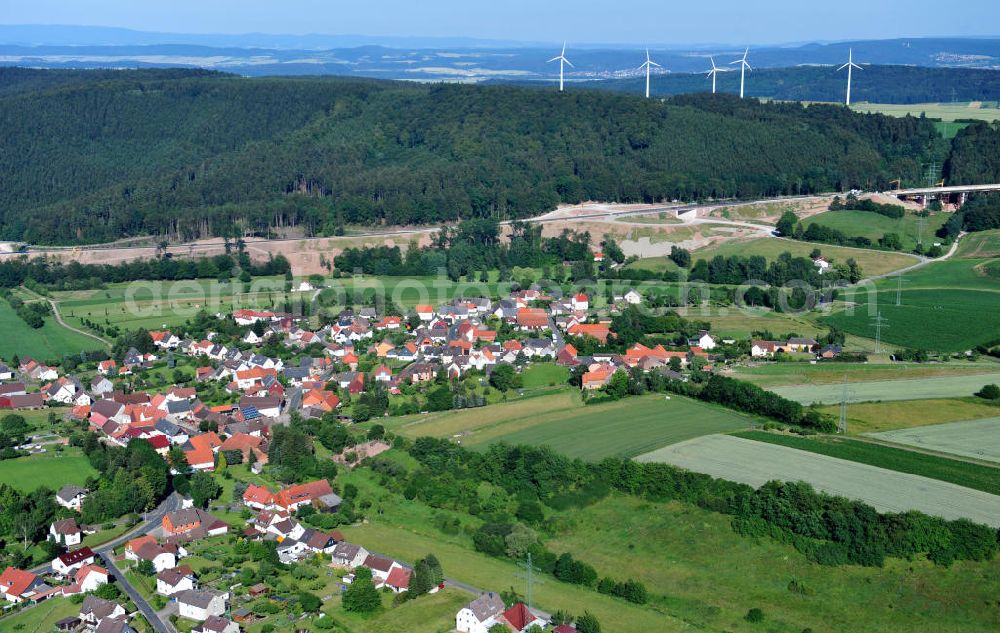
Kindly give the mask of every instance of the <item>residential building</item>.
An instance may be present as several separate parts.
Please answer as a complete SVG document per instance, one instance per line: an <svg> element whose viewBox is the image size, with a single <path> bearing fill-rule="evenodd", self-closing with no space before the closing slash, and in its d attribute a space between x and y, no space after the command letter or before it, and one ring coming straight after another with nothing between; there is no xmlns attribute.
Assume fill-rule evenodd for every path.
<svg viewBox="0 0 1000 633"><path fill-rule="evenodd" d="M226 609L226 602L229 594L199 589L188 589L175 594L179 616L202 622L211 616L224 616Z"/></svg>

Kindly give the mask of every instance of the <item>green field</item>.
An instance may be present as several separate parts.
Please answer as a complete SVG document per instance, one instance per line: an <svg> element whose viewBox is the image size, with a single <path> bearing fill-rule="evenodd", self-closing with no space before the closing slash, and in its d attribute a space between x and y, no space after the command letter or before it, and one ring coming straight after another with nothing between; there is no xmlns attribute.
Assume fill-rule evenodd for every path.
<svg viewBox="0 0 1000 633"><path fill-rule="evenodd" d="M959 119L976 119L988 121L1000 120L1000 110L995 102L980 102L980 107L974 107L969 103L930 103L908 104L876 104L860 102L851 105L852 110L868 113L879 113L899 117L910 115L916 117L924 115L929 118L950 122Z"/></svg>
<svg viewBox="0 0 1000 633"><path fill-rule="evenodd" d="M775 444L850 461L862 463L900 472L914 474L1000 495L1000 469L912 451L861 440L825 436L805 437L758 431L734 432L737 437Z"/></svg>
<svg viewBox="0 0 1000 633"><path fill-rule="evenodd" d="M22 358L28 356L43 360L59 360L66 354L76 354L83 350L92 350L102 347L99 342L60 326L53 316L46 317L44 327L37 329L31 328L16 314L6 301L0 301L0 330L4 334L0 342L0 356L9 361L15 354Z"/></svg>
<svg viewBox="0 0 1000 633"><path fill-rule="evenodd" d="M987 384L1000 382L1000 373L922 378L908 380L849 382L847 402L863 402L887 400L922 400L970 396ZM842 401L843 388L841 384L832 383L823 385L796 385L771 388L774 392L804 404L817 403L830 404Z"/></svg>
<svg viewBox="0 0 1000 633"><path fill-rule="evenodd" d="M692 258L709 260L717 255L728 256L738 255L745 257L760 255L771 261L775 259L784 252L790 252L793 256L806 257L817 247L828 257L837 262L843 262L850 258L854 258L862 268L866 275L884 274L917 263L916 257L900 253L842 247L798 241L788 239L760 238L746 241L728 241L692 252Z"/></svg>
<svg viewBox="0 0 1000 633"><path fill-rule="evenodd" d="M959 257L974 258L991 258L1000 257L1000 229L995 230L985 231L967 234L961 238L957 254Z"/></svg>
<svg viewBox="0 0 1000 633"><path fill-rule="evenodd" d="M846 380L851 383L874 381L909 380L924 378L973 375L1000 372L1000 364L986 361L974 363L969 362L937 363L893 363L889 364L869 363L821 363L815 364L782 362L766 364L755 367L740 367L735 370L734 376L762 387L839 384Z"/></svg>
<svg viewBox="0 0 1000 633"><path fill-rule="evenodd" d="M882 330L882 341L914 349L948 352L965 351L1000 337L1000 292L980 291L957 289L905 289L900 293L901 305L896 305L896 291L880 291L871 296L867 293L856 293L853 299L856 304L851 315L844 310L821 318L820 322L861 337L874 338L876 333L873 319L876 313L880 313L888 327Z"/></svg>
<svg viewBox="0 0 1000 633"><path fill-rule="evenodd" d="M979 398L910 400L860 403L850 405L847 412L848 434L854 435L902 429L938 424L993 417L1000 414L1000 407L989 405ZM820 409L825 413L834 416L839 416L840 405L832 405Z"/></svg>
<svg viewBox="0 0 1000 633"><path fill-rule="evenodd" d="M78 616L80 609L80 604L74 604L69 598L55 597L41 603L34 607L22 611L16 614L0 618L0 631L24 633L48 633L55 630L55 622L69 616Z"/></svg>
<svg viewBox="0 0 1000 633"><path fill-rule="evenodd" d="M96 475L97 471L93 469L88 460L78 449L68 449L61 454L50 451L42 454L0 461L0 480L24 492L29 492L43 485L55 491L67 484L83 485L88 477Z"/></svg>
<svg viewBox="0 0 1000 633"><path fill-rule="evenodd" d="M904 251L911 251L922 237L925 246L937 241L935 233L951 215L946 213L936 213L927 218L921 218L909 212L901 219L890 218L876 213L861 211L842 211L828 211L802 220L803 229L812 224L819 224L842 232L849 237L865 237L877 244L879 239L886 233L894 232L900 235ZM828 247L816 245L825 252ZM921 221L923 225L922 232L920 227Z"/></svg>
<svg viewBox="0 0 1000 633"><path fill-rule="evenodd" d="M564 385L568 379L569 375L569 370L565 367L551 363L535 363L525 368L522 374L523 388L530 389L549 386Z"/></svg>
<svg viewBox="0 0 1000 633"><path fill-rule="evenodd" d="M668 400L662 395L651 395L595 405L582 405L576 392L563 392L481 409L469 409L441 415L412 416L407 420L388 425L392 429L409 437L430 436L455 438L464 445L478 448L499 441L549 446L566 455L591 460L612 456L629 457L702 435L749 428L756 418L674 395Z"/></svg>
<svg viewBox="0 0 1000 633"><path fill-rule="evenodd" d="M548 611L564 609L576 615L588 609L600 619L604 630L612 633L694 631L772 631L776 633L800 633L808 626L814 631L887 631L984 632L994 630L995 595L1000 589L1000 567L994 563L957 563L949 568L937 567L925 560L904 561L891 559L881 568L819 566L789 546L767 539L742 538L732 531L729 517L677 502L661 503L613 494L587 507L552 513L546 520L545 547L554 552L567 552L596 567L600 575L641 580L652 594L650 604L637 606L538 574L534 588L534 604ZM378 511L367 524L341 528L349 540L410 562L432 551L441 561L447 576L484 589L526 591L523 577L515 563L475 553L467 533L447 534L434 527L435 516L455 516L466 527L476 527L481 519L425 506L379 487L373 474L360 469L337 478L357 484L363 498L370 498ZM764 627L747 624L742 618L750 607L762 607L767 617ZM792 578L810 589L807 593L793 593L787 588Z"/></svg>

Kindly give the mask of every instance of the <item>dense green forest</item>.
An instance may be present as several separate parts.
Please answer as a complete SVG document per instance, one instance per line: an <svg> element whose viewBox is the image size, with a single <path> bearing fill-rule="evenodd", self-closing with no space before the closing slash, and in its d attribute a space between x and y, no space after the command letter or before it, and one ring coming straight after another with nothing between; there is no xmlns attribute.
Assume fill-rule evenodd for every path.
<svg viewBox="0 0 1000 633"><path fill-rule="evenodd" d="M863 65L863 72L854 72L852 84L852 102L904 104L996 100L1000 94L1000 72L984 69L945 68L891 65ZM780 100L799 101L843 102L846 95L846 71L837 72L834 66L802 66L796 67L755 69L747 78L745 86L747 96ZM711 80L702 73L679 73L653 77L650 92L658 97L711 91ZM578 87L644 95L645 77L589 82ZM720 92L739 92L739 72L729 72L718 75L717 88ZM716 59L717 66L726 66L723 59ZM706 72L711 66L706 58Z"/></svg>
<svg viewBox="0 0 1000 633"><path fill-rule="evenodd" d="M32 87L0 98L0 133L6 141L0 157L0 238L38 243L96 242L143 234L189 239L211 235L266 234L280 227L299 226L309 235L334 233L345 224L433 224L474 217L525 217L580 200L637 201L764 196L886 186L895 177L918 183L924 162L948 159L956 165L970 160L953 154L928 120L855 114L839 106L743 101L727 95L688 95L662 102L597 91L567 94L513 86L434 85L337 78L251 79L193 71L99 71L91 81L68 81L62 71L34 71L19 82ZM43 72L53 73L52 86L44 88ZM955 146L978 151L975 143Z"/></svg>

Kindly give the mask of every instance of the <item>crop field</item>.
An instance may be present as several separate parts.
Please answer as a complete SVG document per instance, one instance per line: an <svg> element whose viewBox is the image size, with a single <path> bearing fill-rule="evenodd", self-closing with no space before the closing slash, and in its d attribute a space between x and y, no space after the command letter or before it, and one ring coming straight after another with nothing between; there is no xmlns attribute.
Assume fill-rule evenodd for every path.
<svg viewBox="0 0 1000 633"><path fill-rule="evenodd" d="M97 471L92 468L87 458L77 449L68 449L61 454L50 451L46 453L0 461L0 480L24 492L29 492L41 486L45 486L55 491L67 484L83 485L89 476L96 475Z"/></svg>
<svg viewBox="0 0 1000 633"><path fill-rule="evenodd" d="M905 473L910 473L975 489L995 495L1000 495L1000 468L996 468L890 446L868 441L831 436L803 436L757 431L747 431L732 434L741 438L778 445Z"/></svg>
<svg viewBox="0 0 1000 633"><path fill-rule="evenodd" d="M596 461L609 456L628 457L701 435L749 428L756 418L674 395L669 401L660 394L595 405L584 406L575 392L562 392L483 408L420 416L410 416L402 422L387 425L395 431L411 438L421 436L452 437L464 445L479 449L497 441L549 446L562 454Z"/></svg>
<svg viewBox="0 0 1000 633"><path fill-rule="evenodd" d="M857 403L849 406L847 412L848 434L855 435L969 420L997 416L1000 412L1000 408L986 404L973 398L959 399L946 399L909 400ZM834 416L839 416L840 405L832 405L820 408L822 412Z"/></svg>
<svg viewBox="0 0 1000 633"><path fill-rule="evenodd" d="M934 237L936 231L944 224L950 214L942 213L933 214L927 218L920 218L909 212L901 219L890 218L873 212L839 210L841 211L828 211L802 220L804 228L812 224L819 224L829 228L839 230L849 237L865 237L876 243L884 234L892 232L899 234L902 241L903 250L911 251L922 237L925 247L938 239ZM823 245L817 245L822 251L827 250ZM922 232L919 226L923 223Z"/></svg>
<svg viewBox="0 0 1000 633"><path fill-rule="evenodd" d="M818 490L834 495L861 500L884 512L902 512L914 510L949 519L965 518L994 527L1000 527L1000 497L946 482L790 448L726 435L712 435L694 439L639 456L638 461L668 463L694 471L756 487L772 480L808 482Z"/></svg>
<svg viewBox="0 0 1000 633"><path fill-rule="evenodd" d="M846 378L848 382L911 380L923 378L967 376L985 374L994 374L1000 372L1000 364L993 362L963 362L930 364L902 363L881 364L877 363L819 363L815 364L782 362L765 364L755 367L740 367L732 374L738 378L768 388L779 386L795 386L841 384Z"/></svg>
<svg viewBox="0 0 1000 633"><path fill-rule="evenodd" d="M935 377L905 380L857 382L848 382L848 402L864 402L886 400L920 400L970 396L987 384L1000 382L1000 373L974 375ZM775 387L771 391L804 404L827 404L838 403L842 400L843 384L828 384Z"/></svg>
<svg viewBox="0 0 1000 633"><path fill-rule="evenodd" d="M965 289L997 291L1000 285L996 278L991 278L987 271L991 265L1000 260L984 258L953 259L942 261L937 261L903 275L902 288L906 290L923 289ZM876 281L876 287L880 290L897 290L898 279L893 276Z"/></svg>
<svg viewBox="0 0 1000 633"><path fill-rule="evenodd" d="M903 117L908 115L918 117L924 114L929 118L940 119L946 122L950 122L959 119L977 119L987 121L992 121L1000 119L1000 110L996 106L996 102L979 102L981 107L974 107L969 103L929 103L907 104L877 104L861 102L850 105L852 109L860 112L871 113L880 113L890 116Z"/></svg>
<svg viewBox="0 0 1000 633"><path fill-rule="evenodd" d="M985 231L967 234L961 238L957 253L957 257L968 258L983 258L1000 257L1000 229L995 230Z"/></svg>
<svg viewBox="0 0 1000 633"><path fill-rule="evenodd" d="M820 322L859 336L875 338L875 329L873 318L877 311L883 317L885 326L882 332L882 340L888 343L915 349L950 352L964 351L997 338L1000 334L1000 292L965 290L958 289L908 290L901 291L901 305L896 306L896 291L879 291L872 298L863 292L855 296L856 305L851 315L845 310L821 318Z"/></svg>
<svg viewBox="0 0 1000 633"><path fill-rule="evenodd" d="M877 433L872 436L889 442L1000 463L1000 416L989 418L971 420Z"/></svg>
<svg viewBox="0 0 1000 633"><path fill-rule="evenodd" d="M885 274L917 263L917 258L907 254L841 247L786 239L764 238L744 241L729 241L692 252L692 258L709 260L716 255L731 256L738 255L746 257L753 255L764 256L768 261L772 261L785 252L789 252L794 256L806 257L817 247L828 257L837 262L843 262L853 257L866 275Z"/></svg>
<svg viewBox="0 0 1000 633"><path fill-rule="evenodd" d="M83 350L101 349L101 344L97 341L74 332L59 325L53 316L46 317L44 327L37 329L30 328L14 311L6 301L0 301L0 331L4 332L0 340L0 356L9 361L15 354L22 358L28 356L43 360L57 360L62 358L64 354L76 354Z"/></svg>

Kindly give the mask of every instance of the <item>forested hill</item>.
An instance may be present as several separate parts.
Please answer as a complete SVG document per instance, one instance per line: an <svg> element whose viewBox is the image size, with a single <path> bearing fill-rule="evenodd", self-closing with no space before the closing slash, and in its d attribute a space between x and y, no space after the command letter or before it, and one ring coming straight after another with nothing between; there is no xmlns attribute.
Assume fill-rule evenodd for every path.
<svg viewBox="0 0 1000 633"><path fill-rule="evenodd" d="M896 176L916 183L923 162L947 160L949 149L929 121L861 115L830 105L763 104L722 95L680 96L665 103L612 93L556 91L508 86L431 85L351 79L249 79L230 76L151 75L121 70L120 75L35 89L0 97L1 237L38 243L95 242L148 233L187 238L228 233L237 227L263 234L272 226L302 224L310 234L333 231L344 223L435 223L472 216L528 217L559 204L583 200L634 201L807 193L834 189L883 187Z"/></svg>
<svg viewBox="0 0 1000 633"><path fill-rule="evenodd" d="M1000 70L881 65L864 65L862 71L854 71L852 86L852 102L889 103L903 104L944 102L995 101L1000 97ZM756 69L746 76L745 93L749 96L778 100L811 101L842 103L846 95L846 71L836 71L837 66L805 66L797 67ZM652 76L651 93L656 96L667 96L711 91L711 80L703 73ZM570 85L570 89L605 90L642 95L645 90L645 76L626 79L596 81ZM727 72L719 73L717 81L717 91L739 94L740 75L737 68L716 60Z"/></svg>

